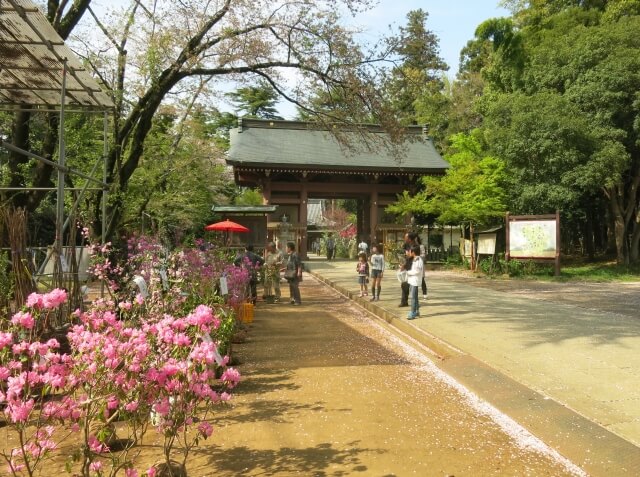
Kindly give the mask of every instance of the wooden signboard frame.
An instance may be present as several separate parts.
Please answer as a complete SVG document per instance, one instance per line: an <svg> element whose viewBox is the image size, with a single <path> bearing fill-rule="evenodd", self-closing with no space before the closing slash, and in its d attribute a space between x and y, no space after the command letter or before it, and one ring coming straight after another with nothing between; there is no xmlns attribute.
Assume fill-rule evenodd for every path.
<svg viewBox="0 0 640 477"><path fill-rule="evenodd" d="M506 251L505 258L507 262L513 258L545 262L554 261L555 276L560 276L560 216L558 210L555 214L541 215L517 216L506 213ZM555 250L552 257L532 254L520 254L516 257L512 257L511 245L511 224L515 222L523 222L525 221L532 222L541 221L555 221Z"/></svg>

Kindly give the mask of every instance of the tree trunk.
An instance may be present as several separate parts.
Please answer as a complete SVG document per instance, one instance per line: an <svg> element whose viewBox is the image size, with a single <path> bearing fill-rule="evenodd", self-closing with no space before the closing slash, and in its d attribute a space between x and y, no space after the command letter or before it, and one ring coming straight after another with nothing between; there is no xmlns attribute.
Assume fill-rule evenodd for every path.
<svg viewBox="0 0 640 477"><path fill-rule="evenodd" d="M587 210L586 222L584 229L584 241L585 251L588 257L588 260L593 261L595 256L594 245L594 234L592 216L592 210Z"/></svg>
<svg viewBox="0 0 640 477"><path fill-rule="evenodd" d="M622 208L618 201L617 187L614 187L609 195L610 199L610 206L614 225L613 229L615 241L616 259L617 263L627 265L629 262L629 257L627 253L626 241L627 225L625 218L622 212Z"/></svg>
<svg viewBox="0 0 640 477"><path fill-rule="evenodd" d="M27 151L30 151L30 123L31 113L21 111L14 114L11 140L13 145ZM30 160L26 156L17 152L10 151L8 163L10 180L9 187L24 187L26 184L25 178L21 170L22 166ZM2 192L2 203L8 202L15 208L21 208L26 206L27 198L26 192Z"/></svg>
<svg viewBox="0 0 640 477"><path fill-rule="evenodd" d="M636 264L640 262L640 207L636 212L635 219L633 223L633 230L631 239L630 244L629 259L631 264Z"/></svg>

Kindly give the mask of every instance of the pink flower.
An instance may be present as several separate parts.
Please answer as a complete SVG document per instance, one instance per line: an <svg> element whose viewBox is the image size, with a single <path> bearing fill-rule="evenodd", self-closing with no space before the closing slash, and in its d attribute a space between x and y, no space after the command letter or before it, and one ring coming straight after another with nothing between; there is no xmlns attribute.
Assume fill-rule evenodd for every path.
<svg viewBox="0 0 640 477"><path fill-rule="evenodd" d="M34 327L35 321L30 312L17 312L12 316L11 322L16 325L23 327L27 329L31 329Z"/></svg>
<svg viewBox="0 0 640 477"><path fill-rule="evenodd" d="M62 289L57 288L46 294L42 296L43 304L44 308L50 309L54 309L61 305L67 300L67 292Z"/></svg>
<svg viewBox="0 0 640 477"><path fill-rule="evenodd" d="M95 436L96 435L90 435L87 442L91 451L98 454L104 452L109 449L108 448L108 447L99 441Z"/></svg>
<svg viewBox="0 0 640 477"><path fill-rule="evenodd" d="M129 468L125 469L125 477L138 477L138 475L139 475L137 470L132 468Z"/></svg>
<svg viewBox="0 0 640 477"><path fill-rule="evenodd" d="M240 374L235 368L229 368L225 370L220 379L221 381L226 383L231 388L236 386L240 380Z"/></svg>
<svg viewBox="0 0 640 477"><path fill-rule="evenodd" d="M206 438L208 438L213 432L213 428L209 422L203 421L198 426L198 431Z"/></svg>
<svg viewBox="0 0 640 477"><path fill-rule="evenodd" d="M110 396L107 401L107 409L109 410L113 410L117 408L119 404L119 400L114 396Z"/></svg>
<svg viewBox="0 0 640 477"><path fill-rule="evenodd" d="M124 406L125 410L129 412L134 412L138 409L139 405L139 402L137 401L131 401Z"/></svg>
<svg viewBox="0 0 640 477"><path fill-rule="evenodd" d="M96 472L100 471L103 467L103 463L99 461L95 461L91 463L89 467L90 471Z"/></svg>
<svg viewBox="0 0 640 477"><path fill-rule="evenodd" d="M0 332L0 350L13 343L13 334L9 332Z"/></svg>
<svg viewBox="0 0 640 477"><path fill-rule="evenodd" d="M147 471L146 473L147 477L156 477L157 473L157 471L155 467L150 467Z"/></svg>
<svg viewBox="0 0 640 477"><path fill-rule="evenodd" d="M11 421L15 423L20 422L26 422L33 408L35 400L31 399L23 403L18 401L17 403L11 402L8 405L6 411L10 416Z"/></svg>
<svg viewBox="0 0 640 477"><path fill-rule="evenodd" d="M43 307L43 296L39 294L34 292L29 295L26 302L27 307L34 308L38 309Z"/></svg>
<svg viewBox="0 0 640 477"><path fill-rule="evenodd" d="M162 416L165 416L169 414L170 410L170 402L168 398L164 397L163 399L155 403L153 407L153 410L157 413Z"/></svg>
<svg viewBox="0 0 640 477"><path fill-rule="evenodd" d="M135 298L135 302L139 305L142 305L144 302L144 298L141 294L137 294Z"/></svg>

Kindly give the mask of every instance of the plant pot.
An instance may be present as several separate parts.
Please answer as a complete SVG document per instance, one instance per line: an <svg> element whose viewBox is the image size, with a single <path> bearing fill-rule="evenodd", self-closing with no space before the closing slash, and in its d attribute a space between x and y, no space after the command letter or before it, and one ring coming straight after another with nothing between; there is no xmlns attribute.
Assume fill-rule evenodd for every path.
<svg viewBox="0 0 640 477"><path fill-rule="evenodd" d="M156 477L187 477L187 473L186 469L184 465L175 461L171 461L168 463L164 462L162 463L154 464L153 467L156 471Z"/></svg>

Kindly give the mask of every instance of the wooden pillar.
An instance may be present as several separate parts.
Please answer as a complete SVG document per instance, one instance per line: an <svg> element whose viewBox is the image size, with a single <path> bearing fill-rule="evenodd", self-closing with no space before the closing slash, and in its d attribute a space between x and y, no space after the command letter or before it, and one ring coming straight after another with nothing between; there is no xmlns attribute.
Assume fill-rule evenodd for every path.
<svg viewBox="0 0 640 477"><path fill-rule="evenodd" d="M302 189L300 193L299 216L299 221L301 228L300 237L299 252L299 256L304 260L308 259L307 253L308 249L307 242L307 227L308 209L307 205L308 201L308 197L307 186L303 183Z"/></svg>
<svg viewBox="0 0 640 477"><path fill-rule="evenodd" d="M271 182L269 178L266 178L262 183L262 185L263 205L269 205L271 200Z"/></svg>
<svg viewBox="0 0 640 477"><path fill-rule="evenodd" d="M357 232L356 243L359 243L363 237L365 233L364 218L364 198L358 198L357 201L357 215L356 213L357 218L356 223L357 221L356 228Z"/></svg>
<svg viewBox="0 0 640 477"><path fill-rule="evenodd" d="M373 190L370 195L369 204L369 235L371 243L371 246L375 245L379 243L381 239L377 237L376 232L377 227L378 223L378 195L377 190Z"/></svg>

